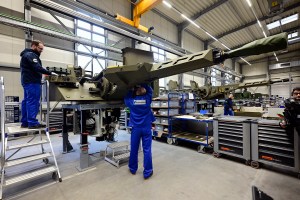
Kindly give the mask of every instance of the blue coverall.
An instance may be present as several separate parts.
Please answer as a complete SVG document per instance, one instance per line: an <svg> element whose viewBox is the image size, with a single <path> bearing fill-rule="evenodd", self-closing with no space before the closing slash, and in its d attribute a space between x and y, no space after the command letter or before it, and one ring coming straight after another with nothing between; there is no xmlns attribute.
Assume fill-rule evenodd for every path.
<svg viewBox="0 0 300 200"><path fill-rule="evenodd" d="M32 127L40 124L36 118L39 111L39 104L41 92L41 84L42 74L52 75L50 74L52 73L42 67L42 63L40 59L40 54L32 49L25 49L20 53L21 59L20 63L21 73L21 83L23 87L24 91L24 98L22 102L22 110L21 108L22 114L21 125L25 127Z"/></svg>
<svg viewBox="0 0 300 200"><path fill-rule="evenodd" d="M143 173L145 179L152 175L153 171L151 146L152 144L152 131L151 133L152 124L155 120L154 116L151 109L152 95L153 91L152 88L145 84L141 85L147 90L145 95L136 96L134 90L129 91L125 98L125 104L130 110L130 125L132 126L131 137L131 147L129 163L129 169L131 173L135 174L138 168L138 151L140 143L140 139L142 138L142 142L144 157L144 169Z"/></svg>
<svg viewBox="0 0 300 200"><path fill-rule="evenodd" d="M233 103L231 98L229 98L225 100L224 107L224 115L228 115L232 116L234 115L233 108Z"/></svg>

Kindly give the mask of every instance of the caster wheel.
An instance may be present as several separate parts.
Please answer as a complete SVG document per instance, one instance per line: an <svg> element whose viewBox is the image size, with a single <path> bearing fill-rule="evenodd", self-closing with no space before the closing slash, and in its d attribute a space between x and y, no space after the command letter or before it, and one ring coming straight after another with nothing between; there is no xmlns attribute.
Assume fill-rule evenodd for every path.
<svg viewBox="0 0 300 200"><path fill-rule="evenodd" d="M59 178L59 182L62 182L62 178Z"/></svg>
<svg viewBox="0 0 300 200"><path fill-rule="evenodd" d="M251 167L257 169L259 169L260 165L259 162L255 161L251 161Z"/></svg>
<svg viewBox="0 0 300 200"><path fill-rule="evenodd" d="M151 137L154 139L152 140L156 140L156 137L155 136Z"/></svg>
<svg viewBox="0 0 300 200"><path fill-rule="evenodd" d="M246 160L245 163L247 166L251 165L251 161L250 160Z"/></svg>
<svg viewBox="0 0 300 200"><path fill-rule="evenodd" d="M52 174L52 178L53 180L57 180L58 176L57 172L53 172Z"/></svg>
<svg viewBox="0 0 300 200"><path fill-rule="evenodd" d="M172 138L167 138L167 143L171 145L173 142Z"/></svg>
<svg viewBox="0 0 300 200"><path fill-rule="evenodd" d="M222 155L217 152L213 152L213 157L217 158L221 158L219 157Z"/></svg>
<svg viewBox="0 0 300 200"><path fill-rule="evenodd" d="M200 145L197 147L197 152L200 153L206 153L206 150L204 146Z"/></svg>
<svg viewBox="0 0 300 200"><path fill-rule="evenodd" d="M172 143L177 146L178 144L178 140L174 138L173 137Z"/></svg>
<svg viewBox="0 0 300 200"><path fill-rule="evenodd" d="M47 164L49 163L49 159L48 158L44 158L43 161L46 165Z"/></svg>

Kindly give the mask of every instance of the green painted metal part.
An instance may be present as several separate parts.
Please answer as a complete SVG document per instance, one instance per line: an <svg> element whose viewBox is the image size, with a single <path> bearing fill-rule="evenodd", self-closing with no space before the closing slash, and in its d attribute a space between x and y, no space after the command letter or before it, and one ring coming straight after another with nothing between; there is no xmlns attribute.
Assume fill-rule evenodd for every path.
<svg viewBox="0 0 300 200"><path fill-rule="evenodd" d="M49 78L51 88L54 92L53 98L59 98L60 100L79 101L105 101L122 100L129 89L138 84L145 83L150 83L161 78L183 73L211 66L222 62L228 58L272 52L276 50L287 48L287 33L283 33L277 35L255 41L248 44L236 50L233 50L229 52L224 52L218 49L211 49L184 56L160 63L153 63L148 60L149 56L149 52L144 52L141 50L137 50L126 52L131 56L126 60L130 62L123 66L112 66L105 69L98 75L89 80L79 76L76 76L76 80L73 84L63 84ZM203 86L198 89L197 93L204 98L213 98L217 95L222 94L237 88L249 87L253 87L253 84L251 85L244 84L244 85L237 84L228 86L216 87ZM266 85L270 82L258 82L254 85ZM149 61L147 62L143 62L144 58Z"/></svg>

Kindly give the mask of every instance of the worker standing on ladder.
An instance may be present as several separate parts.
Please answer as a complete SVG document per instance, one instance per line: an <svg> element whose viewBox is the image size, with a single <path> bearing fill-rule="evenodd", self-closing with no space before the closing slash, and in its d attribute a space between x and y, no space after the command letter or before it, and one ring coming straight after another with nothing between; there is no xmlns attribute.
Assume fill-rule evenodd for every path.
<svg viewBox="0 0 300 200"><path fill-rule="evenodd" d="M130 110L130 126L132 126L131 139L131 147L129 163L129 169L132 174L136 174L138 167L138 151L141 138L142 142L144 157L144 178L147 179L153 175L152 154L151 150L152 142L152 124L155 120L154 116L151 109L152 95L153 91L151 87L146 84L142 84L141 86L137 86L133 89L129 91L125 98L125 104Z"/></svg>
<svg viewBox="0 0 300 200"><path fill-rule="evenodd" d="M21 57L20 65L21 71L21 83L23 87L24 93L24 98L22 102L22 107L21 112L22 110L21 128L28 128L32 129L45 127L45 125L40 124L36 118L39 111L40 100L41 92L41 84L42 74L52 75L52 73L42 67L42 63L40 59L40 55L44 49L44 45L41 41L33 40L31 44L31 49L27 48L22 51L20 55Z"/></svg>

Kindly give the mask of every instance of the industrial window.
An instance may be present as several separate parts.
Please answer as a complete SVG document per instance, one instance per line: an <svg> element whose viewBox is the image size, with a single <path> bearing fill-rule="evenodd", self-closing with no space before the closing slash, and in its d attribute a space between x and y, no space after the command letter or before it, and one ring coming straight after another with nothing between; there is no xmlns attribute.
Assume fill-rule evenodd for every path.
<svg viewBox="0 0 300 200"><path fill-rule="evenodd" d="M157 48L158 47L151 46L151 50L153 53L155 63L156 62L162 62L166 60L166 54L165 50Z"/></svg>
<svg viewBox="0 0 300 200"><path fill-rule="evenodd" d="M273 29L280 26L280 25L284 25L292 22L298 20L299 16L299 14L297 13L295 14L294 14L290 16L284 18L280 20L275 21L269 24L267 24L267 26L268 30Z"/></svg>
<svg viewBox="0 0 300 200"><path fill-rule="evenodd" d="M211 68L211 84L212 86L216 86L216 81L217 83L216 76L216 69Z"/></svg>
<svg viewBox="0 0 300 200"><path fill-rule="evenodd" d="M224 85L230 84L232 82L232 78L233 78L231 74L225 73L224 77L225 79L224 83L226 84Z"/></svg>
<svg viewBox="0 0 300 200"><path fill-rule="evenodd" d="M100 73L102 70L106 68L107 59L106 61L105 57L107 56L107 52L103 49L89 46L80 44L76 44L76 50L78 51L77 58L77 65L82 67L87 75L93 76ZM81 20L75 20L76 28L76 34L77 36L91 41L91 42L95 42L99 43L106 44L107 38L105 30L101 27L97 26Z"/></svg>

